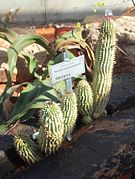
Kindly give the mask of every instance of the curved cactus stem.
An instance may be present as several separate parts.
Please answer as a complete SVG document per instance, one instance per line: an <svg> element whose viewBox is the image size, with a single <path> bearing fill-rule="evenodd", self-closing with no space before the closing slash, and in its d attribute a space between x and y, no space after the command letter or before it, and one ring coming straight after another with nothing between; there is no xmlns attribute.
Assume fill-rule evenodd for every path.
<svg viewBox="0 0 135 179"><path fill-rule="evenodd" d="M36 162L40 160L41 160L42 156L42 155L39 148L38 147L30 138L22 135L17 135L19 136L15 136L14 139L14 145L20 157L23 160L29 164L35 163Z"/></svg>
<svg viewBox="0 0 135 179"><path fill-rule="evenodd" d="M66 92L61 99L60 106L63 113L64 121L64 137L70 136L70 134L71 134L77 118L77 101L75 93L72 91L68 92Z"/></svg>
<svg viewBox="0 0 135 179"><path fill-rule="evenodd" d="M83 80L79 81L77 88L77 94L78 106L78 110L82 115L83 119L81 120L86 124L88 124L92 122L92 118L93 104L93 93L91 87L87 81L86 80Z"/></svg>
<svg viewBox="0 0 135 179"><path fill-rule="evenodd" d="M99 39L97 44L96 53L96 60L94 64L93 71L93 80L92 84L93 96L94 104L93 109L94 109L92 117L96 119L97 118L98 118L102 115L104 111L108 101L111 88L112 84L112 74L114 65L115 53L115 29L113 24L110 19L105 18L101 26L100 31Z"/></svg>
<svg viewBox="0 0 135 179"><path fill-rule="evenodd" d="M64 127L64 121L62 112L60 108L57 103L56 103L52 101L47 101L45 102L44 103L44 107L40 110L39 115L41 125L39 130L38 143L40 147L41 151L45 153L45 155L50 155L51 153L55 153L60 147L62 143L63 139Z"/></svg>

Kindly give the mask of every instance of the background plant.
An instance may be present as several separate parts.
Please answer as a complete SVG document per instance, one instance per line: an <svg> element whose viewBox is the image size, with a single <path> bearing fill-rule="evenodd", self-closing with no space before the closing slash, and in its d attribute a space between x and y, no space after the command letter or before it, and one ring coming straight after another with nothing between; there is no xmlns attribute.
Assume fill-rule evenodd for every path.
<svg viewBox="0 0 135 179"><path fill-rule="evenodd" d="M43 101L47 100L48 98L54 100L54 101L58 101L56 93L57 88L62 88L64 91L66 87L64 81L59 83L55 85L55 90L52 86L49 74L49 66L63 61L64 58L62 53L57 52L54 48L52 48L48 41L42 37L38 35L20 35L9 29L0 27L2 28L1 29L0 37L7 41L11 44L8 50L8 61L9 69L7 72L7 84L5 89L3 93L0 97L1 112L1 116L3 121L0 126L0 131L2 132L3 131L12 124L14 124L17 120L22 118L26 114L30 115L29 114L30 109L34 114L34 109L38 109L44 107L42 106ZM13 71L16 66L17 60L19 55L25 57L21 60L25 60L26 63L30 73L35 77L35 80L31 83L32 82L27 82L17 85L12 84L11 78ZM35 43L41 46L47 50L49 54L51 59L50 60L47 67L43 73L39 75L36 71L36 69L38 61L35 57L35 56L25 51L24 49L28 46L34 43ZM3 105L5 101L5 100L9 99L17 88L24 85L27 87L22 91L15 104L15 106L13 110L5 123L4 119ZM71 60L74 56L71 52L70 55Z"/></svg>

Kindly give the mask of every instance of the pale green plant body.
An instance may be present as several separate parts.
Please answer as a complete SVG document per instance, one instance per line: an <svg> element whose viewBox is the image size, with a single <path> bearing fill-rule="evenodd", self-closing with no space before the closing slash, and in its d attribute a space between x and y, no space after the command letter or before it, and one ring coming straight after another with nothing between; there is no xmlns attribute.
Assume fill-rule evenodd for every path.
<svg viewBox="0 0 135 179"><path fill-rule="evenodd" d="M108 101L111 88L112 84L112 76L115 59L115 29L113 24L109 18L108 19L106 18L101 25L99 37L97 44L96 50L95 61L93 65L93 80L91 86L88 86L88 85L84 87L84 82L82 81L79 83L78 88L78 98L80 107L79 107L81 112L84 116L83 120L84 123L89 123L93 120L90 119L96 119L100 117L104 114L106 106ZM86 96L86 90L87 92L89 88L89 93L88 91ZM82 112L81 109L85 109ZM87 119L85 116L88 116ZM84 97L85 95L85 99L83 99Z"/></svg>
<svg viewBox="0 0 135 179"><path fill-rule="evenodd" d="M82 114L82 121L86 124L90 123L90 121L92 121L91 115L92 117L93 103L93 93L91 87L87 81L85 80L81 80L81 82L80 80L78 84L77 88L78 87L77 91L78 107L79 112Z"/></svg>
<svg viewBox="0 0 135 179"><path fill-rule="evenodd" d="M40 160L41 160L41 155L42 157L40 150L36 144L29 138L25 136L21 135L17 135L19 136L15 136L14 139L14 143L16 150L18 153L20 157L21 158L26 162L29 164L35 163Z"/></svg>
<svg viewBox="0 0 135 179"><path fill-rule="evenodd" d="M72 91L68 92L67 92L62 96L60 104L60 107L63 113L64 121L64 137L65 137L71 134L74 126L75 126L76 121L77 117L77 101L75 93Z"/></svg>
<svg viewBox="0 0 135 179"><path fill-rule="evenodd" d="M60 147L62 143L63 139L64 127L63 115L61 110L57 103L56 103L52 101L48 101L44 103L44 107L40 110L39 116L41 125L39 130L38 143L41 150L41 151L45 153L45 155L50 155L51 153L55 153Z"/></svg>
<svg viewBox="0 0 135 179"><path fill-rule="evenodd" d="M112 76L115 59L115 29L113 24L110 19L105 19L101 25L99 39L97 43L96 54L96 58L95 56L96 62L94 63L93 72L93 83L92 81L93 99L94 103L93 106L93 118L99 118L104 112L108 101L111 88L112 84Z"/></svg>

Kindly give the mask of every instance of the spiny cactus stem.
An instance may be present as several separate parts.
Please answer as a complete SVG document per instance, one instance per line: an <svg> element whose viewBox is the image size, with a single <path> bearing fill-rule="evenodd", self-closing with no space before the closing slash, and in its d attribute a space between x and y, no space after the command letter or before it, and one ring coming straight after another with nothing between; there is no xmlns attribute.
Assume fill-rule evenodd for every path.
<svg viewBox="0 0 135 179"><path fill-rule="evenodd" d="M44 103L44 107L40 110L39 115L41 125L39 130L38 143L41 149L45 154L46 156L51 154L52 153L56 152L60 147L63 141L64 125L64 121L62 112L60 108L57 103L56 103L52 101L47 101Z"/></svg>

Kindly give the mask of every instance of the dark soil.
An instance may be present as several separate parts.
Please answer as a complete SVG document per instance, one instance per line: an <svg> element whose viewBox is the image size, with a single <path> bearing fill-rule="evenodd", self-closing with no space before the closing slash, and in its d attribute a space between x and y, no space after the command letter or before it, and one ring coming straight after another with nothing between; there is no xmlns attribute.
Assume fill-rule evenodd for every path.
<svg viewBox="0 0 135 179"><path fill-rule="evenodd" d="M134 140L135 136L135 103L133 99L135 98L135 74L123 74L114 76L113 83L112 91L110 96L110 100L108 106L108 116L96 121L89 126L82 127L79 121L78 121L76 130L75 131L71 142L65 141L60 150L56 154L49 157L45 158L41 161L31 166L28 166L21 161L15 151L13 147L12 139L13 139L12 135L14 135L21 130L30 135L35 131L37 126L35 125L36 121L32 123L33 119L30 120L30 122L19 124L11 131L7 135L0 138L0 149L5 155L5 163L0 164L0 174L1 178L5 178L20 179L24 178L29 179L33 178L60 179L76 179L105 178L119 178L127 176L131 178L135 177L134 172L135 144ZM11 164L9 168L7 164Z"/></svg>
<svg viewBox="0 0 135 179"><path fill-rule="evenodd" d="M125 158L132 168L125 164L126 169L123 168L123 172L122 175L127 174L128 172L133 174L134 170L133 164L130 160L134 161L134 147L130 156L130 151L122 155L120 159L118 156L121 155L117 152L121 150L123 144L130 145L130 141L134 140L135 134L135 120L134 122L135 114L135 107L128 110L126 110L114 116L111 116L106 119L101 121L97 121L90 126L82 128L76 132L73 136L73 140L70 142L65 142L62 147L60 151L54 155L44 159L38 163L29 167L22 171L10 177L14 179L23 178L31 178L62 179L80 179L101 178L99 177L93 177L100 173L96 173L100 171L101 175L99 176L104 176L105 170L105 166L108 165L107 171L110 171L110 173L108 172L107 178L117 174L112 172L111 172L116 164L110 163L110 162L115 155L120 161L119 163L125 160ZM107 162L103 161L107 160Z"/></svg>

